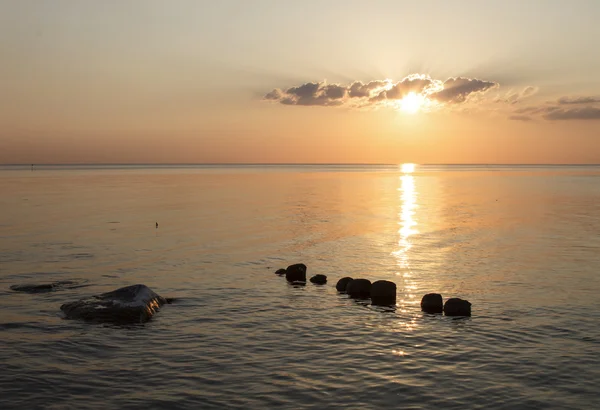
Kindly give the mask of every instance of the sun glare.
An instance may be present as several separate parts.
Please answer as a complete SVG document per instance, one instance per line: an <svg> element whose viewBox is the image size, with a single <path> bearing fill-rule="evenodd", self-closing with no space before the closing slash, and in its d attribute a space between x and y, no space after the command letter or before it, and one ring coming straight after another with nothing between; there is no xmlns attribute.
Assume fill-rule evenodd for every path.
<svg viewBox="0 0 600 410"><path fill-rule="evenodd" d="M424 105L425 101L425 97L421 95L418 95L414 92L410 92L400 100L400 106L401 110L407 113L413 114L417 112Z"/></svg>
<svg viewBox="0 0 600 410"><path fill-rule="evenodd" d="M401 165L401 171L406 174L409 174L414 172L415 170L415 164L411 163L405 163Z"/></svg>

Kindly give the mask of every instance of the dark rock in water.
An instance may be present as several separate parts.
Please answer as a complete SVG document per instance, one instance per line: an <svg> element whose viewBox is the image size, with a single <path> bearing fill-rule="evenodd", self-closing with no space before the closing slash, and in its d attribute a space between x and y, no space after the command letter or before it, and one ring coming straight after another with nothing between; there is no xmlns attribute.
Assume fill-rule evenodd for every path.
<svg viewBox="0 0 600 410"><path fill-rule="evenodd" d="M29 293L42 293L54 291L61 289L69 289L86 286L74 281L58 281L56 282L40 284L28 284L14 285L10 286L11 290L20 292Z"/></svg>
<svg viewBox="0 0 600 410"><path fill-rule="evenodd" d="M390 306L396 304L396 284L393 282L384 280L380 280L375 282L371 286L371 300L373 305Z"/></svg>
<svg viewBox="0 0 600 410"><path fill-rule="evenodd" d="M306 273L307 269L306 265L302 264L295 264L287 267L286 272L286 280L290 282L306 282Z"/></svg>
<svg viewBox="0 0 600 410"><path fill-rule="evenodd" d="M353 278L349 277L344 277L339 280L336 285L336 288L338 292L346 292L347 286L352 280L353 282Z"/></svg>
<svg viewBox="0 0 600 410"><path fill-rule="evenodd" d="M320 285L328 283L327 282L327 277L326 275L318 274L310 278L310 282L311 282L315 284L320 284Z"/></svg>
<svg viewBox="0 0 600 410"><path fill-rule="evenodd" d="M436 293L431 293L424 295L421 301L421 310L427 313L442 313L443 309L443 300L441 295Z"/></svg>
<svg viewBox="0 0 600 410"><path fill-rule="evenodd" d="M78 319L95 322L105 322L122 324L133 323L142 323L150 320L163 304L168 303L166 299L160 296L144 285L138 284L117 289L117 290L77 301L63 304L60 308L65 314L68 319Z"/></svg>
<svg viewBox="0 0 600 410"><path fill-rule="evenodd" d="M282 276L280 275L285 275L286 273L286 269L280 268L282 269L277 269L275 272L275 274Z"/></svg>
<svg viewBox="0 0 600 410"><path fill-rule="evenodd" d="M458 298L449 298L444 305L444 314L447 316L471 316L471 303L465 300Z"/></svg>
<svg viewBox="0 0 600 410"><path fill-rule="evenodd" d="M366 279L354 279L347 284L346 292L350 297L354 298L365 299L370 298L371 294L371 286L372 286L370 281Z"/></svg>

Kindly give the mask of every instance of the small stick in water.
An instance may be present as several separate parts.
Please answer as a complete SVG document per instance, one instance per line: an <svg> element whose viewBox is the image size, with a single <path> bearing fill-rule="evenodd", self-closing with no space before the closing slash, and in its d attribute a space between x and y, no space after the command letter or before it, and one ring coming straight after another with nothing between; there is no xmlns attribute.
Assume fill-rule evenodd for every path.
<svg viewBox="0 0 600 410"><path fill-rule="evenodd" d="M158 227L158 222L156 222L156 230Z"/></svg>

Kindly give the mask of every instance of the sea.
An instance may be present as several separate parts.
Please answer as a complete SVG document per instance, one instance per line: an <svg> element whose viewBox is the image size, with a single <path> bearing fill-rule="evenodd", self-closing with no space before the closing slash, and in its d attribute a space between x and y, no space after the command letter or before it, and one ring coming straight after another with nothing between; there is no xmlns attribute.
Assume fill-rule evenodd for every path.
<svg viewBox="0 0 600 410"><path fill-rule="evenodd" d="M600 409L600 166L490 165L400 165L48 165L0 166L0 409ZM103 324L65 319L60 309L61 304L135 284L144 284L174 303L164 306L148 323L127 325ZM381 308L336 292L335 283L344 276L396 282L397 305ZM470 301L472 317L451 317L421 312L421 296L433 292ZM308 275L325 274L327 285L292 286L274 272L297 262L308 266ZM36 294L10 288L21 284L56 285Z"/></svg>

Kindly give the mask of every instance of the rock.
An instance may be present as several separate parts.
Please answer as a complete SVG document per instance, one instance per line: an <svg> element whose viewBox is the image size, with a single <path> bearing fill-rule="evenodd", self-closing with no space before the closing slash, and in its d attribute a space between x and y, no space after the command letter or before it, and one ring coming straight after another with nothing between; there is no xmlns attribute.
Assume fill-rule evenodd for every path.
<svg viewBox="0 0 600 410"><path fill-rule="evenodd" d="M374 282L371 286L371 300L373 305L389 306L396 304L396 284L393 282L384 280L380 280Z"/></svg>
<svg viewBox="0 0 600 410"><path fill-rule="evenodd" d="M42 293L54 291L62 289L71 289L86 286L74 281L57 281L57 282L38 284L28 284L14 285L10 286L11 290L20 292L29 293Z"/></svg>
<svg viewBox="0 0 600 410"><path fill-rule="evenodd" d="M353 298L366 299L371 296L371 286L372 286L370 281L366 279L354 279L347 284L346 292L349 296Z"/></svg>
<svg viewBox="0 0 600 410"><path fill-rule="evenodd" d="M275 272L275 274L282 276L280 275L285 275L286 273L286 269L280 268L282 269L277 269Z"/></svg>
<svg viewBox="0 0 600 410"><path fill-rule="evenodd" d="M441 295L436 293L431 293L424 295L421 301L421 310L427 313L442 313L443 309L443 300Z"/></svg>
<svg viewBox="0 0 600 410"><path fill-rule="evenodd" d="M449 298L444 305L444 314L447 316L471 316L471 303L465 300L458 298Z"/></svg>
<svg viewBox="0 0 600 410"><path fill-rule="evenodd" d="M327 283L327 277L326 275L318 274L310 278L310 282L315 283L313 284L318 284L322 285Z"/></svg>
<svg viewBox="0 0 600 410"><path fill-rule="evenodd" d="M336 287L337 291L340 292L346 292L347 285L352 281L353 281L353 278L349 277L343 277L337 282Z"/></svg>
<svg viewBox="0 0 600 410"><path fill-rule="evenodd" d="M77 301L63 304L60 308L64 313L68 319L78 319L95 322L105 322L122 324L135 323L142 323L150 320L163 304L168 303L166 299L160 296L144 285L138 284L117 289L117 290Z"/></svg>
<svg viewBox="0 0 600 410"><path fill-rule="evenodd" d="M287 267L286 272L286 280L290 282L306 282L306 273L307 269L306 265L302 264L295 264Z"/></svg>

